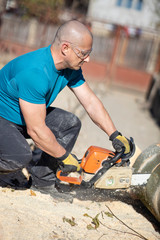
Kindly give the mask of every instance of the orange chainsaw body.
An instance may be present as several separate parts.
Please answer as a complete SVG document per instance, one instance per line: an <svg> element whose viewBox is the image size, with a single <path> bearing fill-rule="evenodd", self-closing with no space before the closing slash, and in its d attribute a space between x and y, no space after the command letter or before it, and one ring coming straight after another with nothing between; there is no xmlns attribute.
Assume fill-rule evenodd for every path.
<svg viewBox="0 0 160 240"><path fill-rule="evenodd" d="M113 152L107 149L99 147L94 146L90 146L84 155L82 159L81 166L81 167L84 171L84 172L88 173L92 173L92 174L97 172L102 166L102 164L104 160L108 160L114 157L116 155Z"/></svg>
<svg viewBox="0 0 160 240"><path fill-rule="evenodd" d="M67 176L60 171L57 172L57 178L62 181L74 184L80 185L83 179L83 175L84 171L86 173L95 174L98 170L102 168L102 166L103 162L109 160L115 156L115 153L107 149L95 146L90 146L85 153L83 157L80 165L82 170L82 174L77 177L73 177ZM122 160L120 159L116 162L120 162Z"/></svg>

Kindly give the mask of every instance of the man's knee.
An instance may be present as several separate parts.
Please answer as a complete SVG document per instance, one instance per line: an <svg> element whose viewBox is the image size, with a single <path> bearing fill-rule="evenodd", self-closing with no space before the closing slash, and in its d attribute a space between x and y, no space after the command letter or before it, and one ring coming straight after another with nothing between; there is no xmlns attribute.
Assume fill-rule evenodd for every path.
<svg viewBox="0 0 160 240"><path fill-rule="evenodd" d="M71 115L71 119L70 124L74 127L75 127L80 130L81 128L81 122L79 118L75 115L71 113L72 117Z"/></svg>
<svg viewBox="0 0 160 240"><path fill-rule="evenodd" d="M27 166L28 164L32 159L32 153L30 150L28 153L22 154L12 155L2 154L0 157L0 173L5 173L14 172L18 170L20 170Z"/></svg>
<svg viewBox="0 0 160 240"><path fill-rule="evenodd" d="M74 128L75 129L76 127L77 131L79 131L81 127L81 122L79 118L77 116L70 112L63 110L59 108L49 108L49 110L47 112L48 114L46 118L46 123L47 125L54 133L56 136L56 133L60 131L60 132L63 131Z"/></svg>

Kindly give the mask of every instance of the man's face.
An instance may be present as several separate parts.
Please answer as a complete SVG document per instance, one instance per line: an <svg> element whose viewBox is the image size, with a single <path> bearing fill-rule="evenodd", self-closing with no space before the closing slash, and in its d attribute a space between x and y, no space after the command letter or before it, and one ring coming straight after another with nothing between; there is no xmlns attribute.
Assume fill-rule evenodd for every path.
<svg viewBox="0 0 160 240"><path fill-rule="evenodd" d="M69 50L66 61L67 61L68 68L76 70L80 69L85 62L89 62L90 58L90 54L92 50L92 38L89 34L85 36L83 41L80 43L75 45L71 43L69 43Z"/></svg>

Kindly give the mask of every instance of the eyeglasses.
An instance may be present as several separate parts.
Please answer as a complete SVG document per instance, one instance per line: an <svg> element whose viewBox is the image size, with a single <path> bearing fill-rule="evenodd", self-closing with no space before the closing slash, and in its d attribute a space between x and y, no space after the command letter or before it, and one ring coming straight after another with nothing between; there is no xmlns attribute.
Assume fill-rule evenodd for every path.
<svg viewBox="0 0 160 240"><path fill-rule="evenodd" d="M90 54L92 52L92 48L89 50L83 50L79 49L76 45L75 47L75 44L66 40L60 40L59 38L60 42L68 42L72 47L72 49L76 55L76 56L82 60L86 59Z"/></svg>
<svg viewBox="0 0 160 240"><path fill-rule="evenodd" d="M80 49L76 47L74 49L72 46L72 49L77 56L78 57L82 60L86 59L90 54L92 52L92 48L89 50L84 51L86 50L80 50ZM75 51L78 50L78 52Z"/></svg>

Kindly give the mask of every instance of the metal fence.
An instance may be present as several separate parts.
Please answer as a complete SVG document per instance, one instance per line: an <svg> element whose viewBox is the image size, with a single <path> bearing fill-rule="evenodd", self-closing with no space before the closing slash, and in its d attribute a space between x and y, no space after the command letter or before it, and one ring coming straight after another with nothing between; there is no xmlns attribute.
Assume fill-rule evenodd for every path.
<svg viewBox="0 0 160 240"><path fill-rule="evenodd" d="M150 72L155 67L158 56L160 53L160 37L157 33L153 33L145 32L138 36L128 36L120 31L120 34L117 34L116 32L104 35L98 35L94 34L93 53L91 56L93 60L96 60L104 62L109 63L114 59L114 64L125 67L143 71Z"/></svg>
<svg viewBox="0 0 160 240"><path fill-rule="evenodd" d="M149 63L151 56L152 58L152 51L154 43L154 39L153 36L148 38L142 35L140 38L133 38L121 37L119 49L117 59L117 64L120 65L127 67L132 68L139 70L147 71L148 65L148 61Z"/></svg>
<svg viewBox="0 0 160 240"><path fill-rule="evenodd" d="M21 19L8 15L8 16L2 19L2 22L0 34L0 39L3 40L7 40L18 43L24 45L26 44L26 41L28 37L30 24L26 21L21 21Z"/></svg>
<svg viewBox="0 0 160 240"><path fill-rule="evenodd" d="M12 15L4 15L2 19L2 22L0 30L0 41L9 41L15 43L16 43L27 46L33 48L37 48L49 45L53 40L57 27L58 26L49 25L40 23L36 20L35 19L31 20L23 20Z"/></svg>
<svg viewBox="0 0 160 240"><path fill-rule="evenodd" d="M91 55L91 60L102 62L107 64L114 60L114 64L125 67L148 72L154 69L157 59L159 53L160 45L160 39L158 34L152 34L145 32L138 36L133 36L131 37L124 34L124 31L120 31L118 35L116 30L113 31L109 31L105 34L95 33L97 32L93 31L94 40L93 47L93 52ZM26 46L30 48L35 49L51 44L58 26L40 24L37 20L22 20L12 15L4 15L2 19L2 24L0 30L0 48L5 45L5 50L12 51L12 49L10 50L10 45L14 43L21 45Z"/></svg>
<svg viewBox="0 0 160 240"><path fill-rule="evenodd" d="M115 36L111 35L112 36L104 36L93 34L93 53L91 54L91 58L96 61L105 62L107 63L110 62L112 55L114 47L115 41Z"/></svg>

